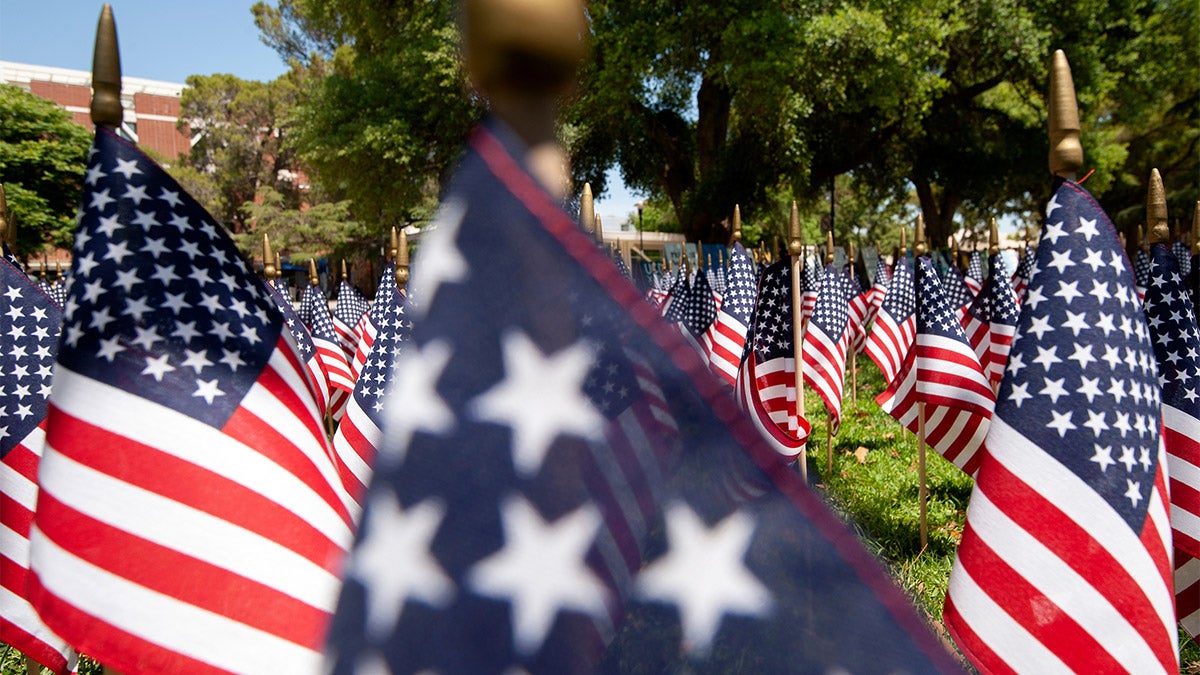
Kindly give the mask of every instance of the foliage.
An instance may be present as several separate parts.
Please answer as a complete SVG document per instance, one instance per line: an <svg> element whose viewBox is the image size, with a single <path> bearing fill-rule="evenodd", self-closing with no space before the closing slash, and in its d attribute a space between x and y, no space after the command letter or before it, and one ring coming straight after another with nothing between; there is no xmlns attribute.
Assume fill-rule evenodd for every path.
<svg viewBox="0 0 1200 675"><path fill-rule="evenodd" d="M86 157L93 137L88 130L72 121L70 114L54 103L26 92L12 85L0 84L0 184L4 185L10 218L17 228L16 254L23 256L37 252L46 244L69 247L73 237L75 215L79 204Z"/></svg>
<svg viewBox="0 0 1200 675"><path fill-rule="evenodd" d="M324 75L313 79L288 118L297 153L313 170L318 185L335 201L350 200L353 217L372 233L381 234L390 226L413 223L436 203L438 180L458 154L467 132L481 111L480 102L470 97L463 82L458 54L458 33L453 23L452 2L381 4L360 0L283 0L276 8L260 3L253 8L265 41L293 63L320 71Z"/></svg>
<svg viewBox="0 0 1200 675"><path fill-rule="evenodd" d="M291 208L298 207L306 189L293 151L287 142L286 117L297 97L297 83L294 77L285 75L269 83L243 80L229 74L189 75L181 100L180 127L189 131L194 139L191 149L181 164L187 169L176 174L185 185L218 221L234 232L242 232L249 226L242 204L254 201L260 190L269 188L282 196Z"/></svg>
<svg viewBox="0 0 1200 675"><path fill-rule="evenodd" d="M342 259L353 257L356 252L372 248L376 242L361 225L353 220L350 214L350 205L346 201L318 203L303 209L287 207L285 197L269 187L260 192L260 201L243 203L242 211L247 220L255 223L254 231L235 234L234 238L240 249L249 259L261 255L262 235L268 235L274 249L295 262L326 256Z"/></svg>

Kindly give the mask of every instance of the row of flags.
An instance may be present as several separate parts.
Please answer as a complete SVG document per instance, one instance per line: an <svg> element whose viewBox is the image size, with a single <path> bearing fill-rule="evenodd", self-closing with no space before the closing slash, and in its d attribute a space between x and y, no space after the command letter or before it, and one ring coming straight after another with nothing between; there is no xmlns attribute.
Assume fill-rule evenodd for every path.
<svg viewBox="0 0 1200 675"><path fill-rule="evenodd" d="M963 652L980 668L1176 669L1175 615L1200 609L1195 582L1200 536L1196 446L1200 337L1178 265L1165 245L1152 248L1143 305L1111 224L1082 187L1059 180L1039 246L1010 277L997 257L975 294L957 295L955 275L922 254L880 268L867 291L832 265L804 268L796 318L790 260L757 270L737 244L727 271L677 278L650 303L519 164L519 142L500 124L476 131L417 263L413 305L388 266L373 305L343 287L334 311L313 287L298 307L253 274L219 226L154 163L109 130L99 129L88 168L69 288L61 305L4 260L3 354L0 638L57 672L69 672L80 649L119 671L434 670L689 668L954 670L956 666L875 562L786 465L804 446L810 427L797 407L797 371L838 424L847 358L864 350L886 375L879 404L911 430L923 415L927 442L977 480L946 606L946 622Z"/></svg>

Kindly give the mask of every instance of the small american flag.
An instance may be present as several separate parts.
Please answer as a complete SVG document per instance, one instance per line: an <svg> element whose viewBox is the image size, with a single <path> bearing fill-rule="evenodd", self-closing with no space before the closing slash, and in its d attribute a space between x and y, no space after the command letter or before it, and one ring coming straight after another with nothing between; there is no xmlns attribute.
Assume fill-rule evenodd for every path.
<svg viewBox="0 0 1200 675"><path fill-rule="evenodd" d="M728 280L720 311L704 336L703 342L711 366L715 373L732 387L736 386L737 374L742 360L756 297L757 289L751 260L740 243L734 243L730 257Z"/></svg>
<svg viewBox="0 0 1200 675"><path fill-rule="evenodd" d="M851 534L757 437L724 388L601 250L518 163L519 144L496 125L476 132L446 191L439 242L423 241L412 277L417 307L412 342L397 364L396 382L411 378L424 393L416 410L395 399L364 516L331 632L327 672L588 672L599 671L822 672L955 670L955 665ZM733 474L761 487L755 500L740 499L726 489ZM463 260L462 276L447 280L425 255ZM626 425L647 456L611 439ZM643 425L631 409L651 416Z"/></svg>
<svg viewBox="0 0 1200 675"><path fill-rule="evenodd" d="M347 279L340 282L333 317L334 328L348 361L353 359L358 338L355 332L355 328L370 309L370 304Z"/></svg>
<svg viewBox="0 0 1200 675"><path fill-rule="evenodd" d="M983 256L981 252L976 250L971 252L966 273L964 276L964 281L974 295L977 295L982 289L986 274L983 262Z"/></svg>
<svg viewBox="0 0 1200 675"><path fill-rule="evenodd" d="M1150 268L1151 266L1149 254L1145 248L1139 247L1135 256L1134 277L1139 298L1143 298L1150 279Z"/></svg>
<svg viewBox="0 0 1200 675"><path fill-rule="evenodd" d="M991 259L991 272L983 288L971 304L962 319L964 331L994 389L998 388L1004 373L1019 313L1013 290L999 253Z"/></svg>
<svg viewBox="0 0 1200 675"><path fill-rule="evenodd" d="M46 446L38 474L39 498L30 537L31 564L30 599L47 625L78 649L121 672L190 672L209 670L252 672L313 672L320 664L318 649L336 600L342 558L353 537L353 503L336 472L297 348L268 292L239 256L233 242L202 208L150 159L109 129L99 128L91 151L73 253L72 274L46 424Z"/></svg>
<svg viewBox="0 0 1200 675"><path fill-rule="evenodd" d="M956 264L953 262L945 268L945 276L941 280L945 294L949 303L961 318L972 301L977 291L971 289Z"/></svg>
<svg viewBox="0 0 1200 675"><path fill-rule="evenodd" d="M354 478L350 492L360 499L370 479L376 455L382 440L381 424L385 397L393 387L394 375L393 365L410 338L411 325L407 300L398 292L379 294L371 310L376 333L362 370L359 374L349 401L333 438L333 447L339 463L350 468ZM422 393L408 388L411 383L404 383L395 394L401 398ZM405 409L420 405L419 401L406 403ZM436 359L436 355L429 353L426 358Z"/></svg>
<svg viewBox="0 0 1200 675"><path fill-rule="evenodd" d="M53 367L62 321L62 311L6 258L0 260L0 390L0 641L17 649L56 673L67 673L75 667L77 656L64 640L46 627L28 600L29 538L38 496L37 473L45 442L45 422Z"/></svg>
<svg viewBox="0 0 1200 675"><path fill-rule="evenodd" d="M1172 587L1171 534L1167 503L1166 460L1160 436L1161 407L1151 337L1132 285L1132 271L1111 222L1087 191L1074 182L1056 179L1040 240L1036 273L1031 280L967 512L966 525L950 580L944 619L954 639L980 671L1169 672L1179 671ZM1104 291L1093 295L1093 281Z"/></svg>
<svg viewBox="0 0 1200 675"><path fill-rule="evenodd" d="M801 324L807 324L811 317L815 307L823 278L822 273L823 269L814 262L805 257L802 264L803 270L801 285Z"/></svg>
<svg viewBox="0 0 1200 675"><path fill-rule="evenodd" d="M395 261L389 261L384 267L370 311L363 315L354 331L358 338L355 347L353 358L348 360L355 380L360 376L382 323L390 312L392 307L399 302L400 292L397 287L395 279Z"/></svg>
<svg viewBox="0 0 1200 675"><path fill-rule="evenodd" d="M761 277L745 355L738 376L738 397L762 436L783 456L793 460L803 450L811 428L809 423L798 410L793 335L793 308L791 286L791 263L787 258L765 267Z"/></svg>
<svg viewBox="0 0 1200 675"><path fill-rule="evenodd" d="M1172 524L1178 568L1189 558L1200 558L1200 342L1195 315L1183 286L1176 259L1164 244L1155 244L1150 250L1151 267L1145 299L1145 314L1153 344L1162 399L1162 433L1167 454ZM1177 584L1177 607L1180 618L1194 637L1199 617L1188 618L1187 608L1192 607L1192 612L1200 611L1200 589L1185 581Z"/></svg>
<svg viewBox="0 0 1200 675"><path fill-rule="evenodd" d="M896 264L886 294L876 315L871 332L867 338L866 352L883 373L885 382L890 383L896 378L913 342L916 328L915 324L916 294L912 269L906 257L901 257Z"/></svg>
<svg viewBox="0 0 1200 675"><path fill-rule="evenodd" d="M320 355L306 326L286 292L273 284L268 284L267 288L271 298L282 315L285 323L294 340L307 373L307 381L311 396L317 404L319 413L323 418L328 411L331 389Z"/></svg>
<svg viewBox="0 0 1200 675"><path fill-rule="evenodd" d="M836 436L839 426L846 365L846 354L850 336L848 331L849 311L842 276L831 262L826 267L813 314L804 337L802 353L804 379L822 399L829 415L832 431Z"/></svg>
<svg viewBox="0 0 1200 675"><path fill-rule="evenodd" d="M890 270L881 256L877 261L874 279L871 287L867 292L867 309L863 321L864 327L869 327L873 322L886 295L891 276Z"/></svg>
<svg viewBox="0 0 1200 675"><path fill-rule="evenodd" d="M325 296L316 285L307 284L302 295L300 315L310 317L307 325L312 342L323 371L327 379L327 385L330 393L328 411L329 415L335 420L340 420L344 412L346 404L355 385L355 381L345 355L339 342Z"/></svg>
<svg viewBox="0 0 1200 675"><path fill-rule="evenodd" d="M700 341L716 317L717 308L712 289L705 274L699 272L680 305L682 315L679 320L682 326L695 341Z"/></svg>
<svg viewBox="0 0 1200 675"><path fill-rule="evenodd" d="M866 330L866 318L869 310L868 301L868 294L864 292L857 278L849 273L841 275L849 310L848 325L847 329L849 333L848 354L855 355L861 352L865 346ZM848 269L852 271L852 267Z"/></svg>
<svg viewBox="0 0 1200 675"><path fill-rule="evenodd" d="M1186 278L1191 272L1192 262L1190 248L1182 239L1177 239L1173 244L1171 250L1178 262L1179 272L1182 278Z"/></svg>
<svg viewBox="0 0 1200 675"><path fill-rule="evenodd" d="M879 405L913 433L919 433L920 402L924 404L926 443L968 474L974 474L980 461L978 453L986 436L995 401L993 391L946 297L929 258L921 257L917 260L916 281L919 297L916 310L917 330L914 345L904 362L901 372L876 399Z"/></svg>
<svg viewBox="0 0 1200 675"><path fill-rule="evenodd" d="M1029 281L1032 277L1036 268L1036 249L1032 247L1028 247L1020 261L1012 278L1012 284L1017 301L1021 304L1024 300L1025 292Z"/></svg>

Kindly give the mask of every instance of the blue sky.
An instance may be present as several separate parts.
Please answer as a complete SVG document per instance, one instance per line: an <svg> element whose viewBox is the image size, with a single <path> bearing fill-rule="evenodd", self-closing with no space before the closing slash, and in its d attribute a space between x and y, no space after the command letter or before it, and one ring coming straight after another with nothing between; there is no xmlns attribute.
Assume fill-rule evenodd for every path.
<svg viewBox="0 0 1200 675"><path fill-rule="evenodd" d="M271 80L286 71L286 66L277 54L261 42L250 8L256 0L111 0L121 52L122 71L125 76L181 83L191 74L229 73L248 80ZM90 70L96 26L102 2L91 0L0 0L0 60L80 70ZM627 191L616 173L609 175L610 197L597 201L596 210L608 228L618 226L635 208L634 204L642 198Z"/></svg>

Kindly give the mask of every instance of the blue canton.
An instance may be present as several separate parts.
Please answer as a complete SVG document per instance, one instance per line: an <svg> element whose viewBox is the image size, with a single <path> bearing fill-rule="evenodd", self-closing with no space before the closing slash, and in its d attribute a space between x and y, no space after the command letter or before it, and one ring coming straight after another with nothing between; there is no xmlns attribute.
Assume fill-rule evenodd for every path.
<svg viewBox="0 0 1200 675"><path fill-rule="evenodd" d="M3 338L3 347L0 351L0 458L5 455L28 435L46 416L53 367L62 320L61 310L33 286L23 272L6 260L0 260L0 283L3 289L3 300L0 304L0 334Z"/></svg>

